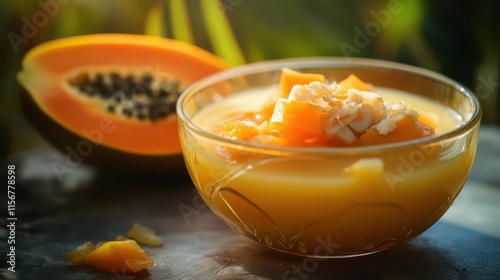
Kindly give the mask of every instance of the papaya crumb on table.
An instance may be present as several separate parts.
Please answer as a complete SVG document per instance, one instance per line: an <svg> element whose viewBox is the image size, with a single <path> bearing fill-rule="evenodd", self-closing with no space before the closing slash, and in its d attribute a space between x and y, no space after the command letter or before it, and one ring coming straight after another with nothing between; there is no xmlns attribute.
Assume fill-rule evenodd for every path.
<svg viewBox="0 0 500 280"><path fill-rule="evenodd" d="M102 241L95 244L90 241L85 242L74 250L62 254L61 258L71 264L79 264L84 263L104 271L112 272L115 271L121 271L129 273L142 273L146 268L155 264L137 242L150 246L161 246L164 242L156 235L154 231L135 222L127 233L127 237L118 234L113 241Z"/></svg>
<svg viewBox="0 0 500 280"><path fill-rule="evenodd" d="M129 230L126 235L128 238L133 239L137 241L142 244L150 246L159 246L163 245L163 241L156 235L154 231L146 227L136 223L134 223L132 227Z"/></svg>
<svg viewBox="0 0 500 280"><path fill-rule="evenodd" d="M101 246L86 255L83 260L84 263L104 271L111 272L118 271L128 273L141 273L148 267L155 265L155 264L141 247L133 240L124 240L122 241L110 241L106 242Z"/></svg>

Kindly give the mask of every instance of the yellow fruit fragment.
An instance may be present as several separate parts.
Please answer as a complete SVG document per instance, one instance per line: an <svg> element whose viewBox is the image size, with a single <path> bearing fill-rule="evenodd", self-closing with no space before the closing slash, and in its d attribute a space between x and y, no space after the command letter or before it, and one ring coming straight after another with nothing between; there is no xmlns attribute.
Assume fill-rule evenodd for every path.
<svg viewBox="0 0 500 280"><path fill-rule="evenodd" d="M72 264L79 264L83 262L84 257L95 249L95 247L93 243L89 241L87 241L81 245L76 248L75 250L62 254L62 259Z"/></svg>
<svg viewBox="0 0 500 280"><path fill-rule="evenodd" d="M370 180L374 178L381 177L383 176L384 166L382 159L378 158L365 158L356 161L351 165L345 168L344 173L346 176L358 179L365 179L369 178Z"/></svg>
<svg viewBox="0 0 500 280"><path fill-rule="evenodd" d="M123 241L109 241L104 243L103 245L86 255L83 260L85 264L89 265L101 270L109 272L130 273L139 273L148 267L155 265L155 264L149 257L143 249L139 247L136 241L132 240L127 240Z"/></svg>
<svg viewBox="0 0 500 280"><path fill-rule="evenodd" d="M131 239L133 239L145 245L152 246L161 246L163 243L161 239L157 236L156 235L154 231L148 228L136 223L134 223L131 229L127 232L126 236Z"/></svg>

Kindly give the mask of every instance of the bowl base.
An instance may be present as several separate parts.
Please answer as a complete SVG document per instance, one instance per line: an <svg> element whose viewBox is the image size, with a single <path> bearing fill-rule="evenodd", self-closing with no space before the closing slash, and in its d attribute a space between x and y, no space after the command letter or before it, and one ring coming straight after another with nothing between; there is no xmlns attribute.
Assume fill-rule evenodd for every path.
<svg viewBox="0 0 500 280"><path fill-rule="evenodd" d="M275 251L277 251L284 254L291 255L304 258L325 259L342 259L353 258L371 255L375 254L389 249L393 247L390 247L378 250L368 252L364 252L347 254L339 254L319 255L303 253L293 252L284 250L270 246L257 242L257 243Z"/></svg>

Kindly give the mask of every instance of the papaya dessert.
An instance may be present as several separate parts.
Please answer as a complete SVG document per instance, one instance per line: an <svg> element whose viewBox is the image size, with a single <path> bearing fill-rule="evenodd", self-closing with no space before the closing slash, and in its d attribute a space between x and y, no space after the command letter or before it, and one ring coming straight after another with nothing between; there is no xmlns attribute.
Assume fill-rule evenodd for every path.
<svg viewBox="0 0 500 280"><path fill-rule="evenodd" d="M348 62L338 58L307 58L261 62L225 71L200 80L182 94L177 105L182 148L191 178L200 194L215 214L239 233L270 248L290 254L322 258L359 256L382 251L421 234L441 217L459 194L466 181L475 155L481 112L479 103L472 93L453 81L434 72L406 65L377 60L353 59ZM222 85L233 85L215 95Z"/></svg>
<svg viewBox="0 0 500 280"><path fill-rule="evenodd" d="M228 64L214 55L196 46L175 40L144 35L122 34L94 34L59 39L43 43L28 51L22 61L22 68L18 75L18 80L23 89L22 98L23 109L29 119L45 138L65 154L72 157L73 161L83 161L102 167L134 171L164 171L177 167L182 159L178 134L175 104L180 94L187 86L203 77L228 68Z"/></svg>

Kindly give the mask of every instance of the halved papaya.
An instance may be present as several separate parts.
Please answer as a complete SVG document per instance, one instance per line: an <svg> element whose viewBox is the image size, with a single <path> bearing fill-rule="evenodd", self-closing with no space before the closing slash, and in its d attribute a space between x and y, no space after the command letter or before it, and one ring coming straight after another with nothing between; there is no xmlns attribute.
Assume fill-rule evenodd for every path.
<svg viewBox="0 0 500 280"><path fill-rule="evenodd" d="M82 159L95 164L120 168L125 166L129 169L149 169L165 170L171 167L165 159L182 158L179 143L175 105L178 96L185 87L203 77L228 68L228 64L209 52L190 44L170 39L143 35L123 34L94 34L64 38L47 42L37 46L27 53L22 62L22 69L18 74L18 80L25 91L22 99L25 112L41 133L51 142L65 153L77 153Z"/></svg>

